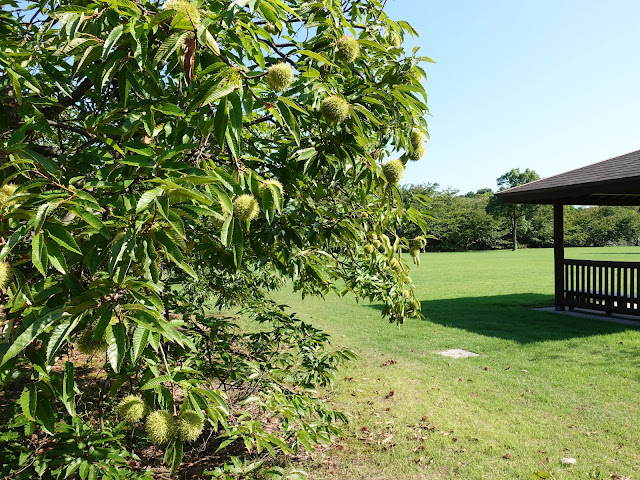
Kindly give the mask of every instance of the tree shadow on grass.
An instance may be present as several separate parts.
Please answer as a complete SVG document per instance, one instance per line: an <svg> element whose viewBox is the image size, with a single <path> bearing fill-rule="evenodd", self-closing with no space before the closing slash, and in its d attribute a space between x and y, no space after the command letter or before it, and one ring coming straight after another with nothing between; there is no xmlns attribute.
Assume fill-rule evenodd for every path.
<svg viewBox="0 0 640 480"><path fill-rule="evenodd" d="M573 317L557 313L532 310L537 307L547 307L553 305L553 296L533 293L524 293L496 296L455 298L450 299L426 300L421 302L422 312L428 321L448 327L461 329L481 335L515 341L522 344L561 340L616 333L628 330L638 330L640 326L623 325L596 319ZM381 305L370 305L374 308L381 309Z"/></svg>

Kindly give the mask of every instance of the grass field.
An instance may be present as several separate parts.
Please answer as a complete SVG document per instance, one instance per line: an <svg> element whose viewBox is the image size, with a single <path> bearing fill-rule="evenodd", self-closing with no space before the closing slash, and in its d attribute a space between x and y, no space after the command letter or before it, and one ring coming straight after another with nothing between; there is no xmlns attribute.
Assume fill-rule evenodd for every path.
<svg viewBox="0 0 640 480"><path fill-rule="evenodd" d="M535 472L546 472L556 479L640 479L640 328L537 311L530 307L553 305L552 249L421 254L422 266L411 271L427 320L413 320L400 327L386 323L379 315L380 306L356 302L352 297L302 300L296 295L282 291L274 299L291 307L301 318L331 333L334 345L354 349L362 359L341 371L333 391L326 394L330 400L353 416L347 437L331 448L317 451L305 466L313 479L530 479ZM640 248L566 249L567 258L599 259L640 261ZM463 348L480 354L476 358L450 359L434 353L449 348ZM576 458L576 465L560 466L562 457Z"/></svg>

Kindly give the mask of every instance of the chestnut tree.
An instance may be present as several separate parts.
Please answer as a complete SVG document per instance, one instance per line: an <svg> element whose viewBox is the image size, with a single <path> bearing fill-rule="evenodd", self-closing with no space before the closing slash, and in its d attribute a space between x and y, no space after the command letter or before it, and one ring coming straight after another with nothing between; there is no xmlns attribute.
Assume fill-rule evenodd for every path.
<svg viewBox="0 0 640 480"><path fill-rule="evenodd" d="M404 209L397 188L406 162L423 156L427 108L422 63L431 59L403 49L403 37L417 34L409 23L388 18L379 0L166 0L3 0L0 15L0 190L0 384L10 402L2 402L1 474L15 478L142 478L136 455L147 442L159 444L174 473L199 441L219 451L290 453L333 438L344 415L317 399L313 389L330 383L338 364L355 357L351 351L331 349L326 335L269 301L268 292L284 284L306 296L348 292L383 304L383 316L396 323L421 313L401 252L412 242L395 234L400 223L413 222L424 230L424 219L414 208ZM218 470L248 477L251 468L236 458ZM242 321L213 310L243 307ZM279 420L276 431L263 428L267 416Z"/></svg>

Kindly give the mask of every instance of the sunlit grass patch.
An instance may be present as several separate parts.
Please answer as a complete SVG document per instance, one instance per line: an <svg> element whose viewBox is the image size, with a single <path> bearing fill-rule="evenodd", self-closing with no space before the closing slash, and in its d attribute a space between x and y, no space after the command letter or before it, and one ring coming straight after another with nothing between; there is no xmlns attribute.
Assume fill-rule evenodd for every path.
<svg viewBox="0 0 640 480"><path fill-rule="evenodd" d="M640 472L640 415L636 401L640 387L640 328L537 311L530 308L553 305L552 250L535 250L422 254L422 266L411 270L426 321L411 321L400 327L381 321L378 306L355 302L352 297L302 300L284 290L274 298L289 305L301 318L331 333L335 346L356 349L362 359L341 372L329 399L353 415L347 436L337 447L316 453L307 465L312 478L387 479L488 479L532 478L534 472L549 471L556 479L636 477ZM640 257L640 247L590 249L567 249L566 257L633 261ZM461 348L480 354L476 358L455 359L440 356L436 352L450 348ZM562 457L576 458L576 465L560 466Z"/></svg>

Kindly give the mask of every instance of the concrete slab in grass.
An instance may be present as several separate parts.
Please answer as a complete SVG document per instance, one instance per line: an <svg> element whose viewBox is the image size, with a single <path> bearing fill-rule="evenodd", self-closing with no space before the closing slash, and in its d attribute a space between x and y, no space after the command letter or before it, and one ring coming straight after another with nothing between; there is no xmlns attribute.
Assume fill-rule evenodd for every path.
<svg viewBox="0 0 640 480"><path fill-rule="evenodd" d="M463 349L456 348L454 349L450 349L443 351L435 352L444 356L458 359L459 358L477 357L479 355L473 352L468 351Z"/></svg>

